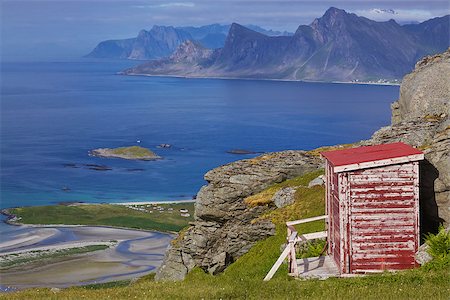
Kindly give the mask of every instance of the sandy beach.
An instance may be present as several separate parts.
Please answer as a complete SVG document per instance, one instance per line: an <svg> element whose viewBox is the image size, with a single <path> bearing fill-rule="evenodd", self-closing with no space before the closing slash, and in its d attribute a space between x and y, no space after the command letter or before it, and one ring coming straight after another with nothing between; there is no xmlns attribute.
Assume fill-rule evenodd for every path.
<svg viewBox="0 0 450 300"><path fill-rule="evenodd" d="M109 204L116 205L142 205L161 204L165 204L184 203L192 203L196 201L197 200L191 199L185 199L183 200L177 200L159 201L153 201L135 202L127 202L111 203ZM91 204L93 203L88 203Z"/></svg>
<svg viewBox="0 0 450 300"><path fill-rule="evenodd" d="M7 240L0 244L0 261L12 255L26 256L34 251L42 251L46 252L95 245L108 245L107 249L87 253L61 257L57 259L38 260L0 270L0 286L2 290L19 289L34 287L64 287L136 278L147 274L155 270L161 263L165 252L173 236L165 233L94 226L68 226L40 227L20 226L20 228L11 233Z"/></svg>

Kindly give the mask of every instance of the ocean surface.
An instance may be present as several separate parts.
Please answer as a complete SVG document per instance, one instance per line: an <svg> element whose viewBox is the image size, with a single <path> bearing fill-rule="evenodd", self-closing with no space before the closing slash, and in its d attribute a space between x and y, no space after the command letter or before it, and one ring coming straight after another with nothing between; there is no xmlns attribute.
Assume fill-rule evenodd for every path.
<svg viewBox="0 0 450 300"><path fill-rule="evenodd" d="M210 169L232 161L255 156L228 154L226 150L239 149L267 152L289 149L311 149L319 146L347 143L369 138L374 131L390 122L390 103L397 99L399 91L398 86L386 86L244 80L197 79L130 76L116 75L116 72L137 63L128 61L81 61L45 63L1 63L1 208L18 206L43 205L67 201L100 202L116 202L190 199L204 183L203 174ZM128 146L137 145L150 148L165 159L157 161L133 161L90 157L88 151L96 148ZM106 166L108 170L98 171L93 165ZM172 148L158 148L158 144L171 144Z"/></svg>

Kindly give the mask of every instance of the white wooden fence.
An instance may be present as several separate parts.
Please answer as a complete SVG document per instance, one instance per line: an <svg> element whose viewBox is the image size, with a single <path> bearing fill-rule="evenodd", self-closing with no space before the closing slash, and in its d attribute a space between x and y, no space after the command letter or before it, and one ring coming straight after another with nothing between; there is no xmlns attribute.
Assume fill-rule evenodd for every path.
<svg viewBox="0 0 450 300"><path fill-rule="evenodd" d="M298 276L298 268L296 260L296 256L295 245L298 243L302 243L306 242L310 240L318 239L327 237L327 231L316 232L312 233L298 235L298 233L294 227L294 225L302 224L315 221L328 219L328 215L321 216L304 219L293 221L286 222L287 228L287 244L284 250L264 279L265 282L271 279L286 258L288 259L288 263L289 275Z"/></svg>

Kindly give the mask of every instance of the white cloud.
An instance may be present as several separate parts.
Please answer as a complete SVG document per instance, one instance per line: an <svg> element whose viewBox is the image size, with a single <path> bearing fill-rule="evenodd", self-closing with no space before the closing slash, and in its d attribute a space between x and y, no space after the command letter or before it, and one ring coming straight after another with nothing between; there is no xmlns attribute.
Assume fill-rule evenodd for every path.
<svg viewBox="0 0 450 300"><path fill-rule="evenodd" d="M403 9L381 8L371 8L373 9L359 10L354 11L357 15L362 16L377 21L386 21L390 19L394 19L398 22L409 22L414 21L421 22L427 20L436 16L436 12L432 12L428 10L418 9ZM442 16L449 12L442 11L439 15Z"/></svg>

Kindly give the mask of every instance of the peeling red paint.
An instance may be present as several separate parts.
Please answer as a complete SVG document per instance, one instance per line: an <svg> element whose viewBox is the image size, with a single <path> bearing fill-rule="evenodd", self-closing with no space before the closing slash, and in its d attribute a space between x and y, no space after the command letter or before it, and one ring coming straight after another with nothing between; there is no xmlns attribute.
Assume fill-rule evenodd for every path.
<svg viewBox="0 0 450 300"><path fill-rule="evenodd" d="M418 192L419 174L418 161L424 158L420 151L404 144L391 144L379 146L367 147L350 150L340 150L325 153L326 163L326 187L327 213L329 217L328 225L329 255L333 257L341 273L362 273L413 268L416 264L414 256L419 244L419 196ZM345 163L353 164L351 168L347 168ZM376 160L372 164L370 156ZM360 167L354 164L362 162ZM388 159L395 156L395 160ZM351 155L362 156L358 158Z"/></svg>

